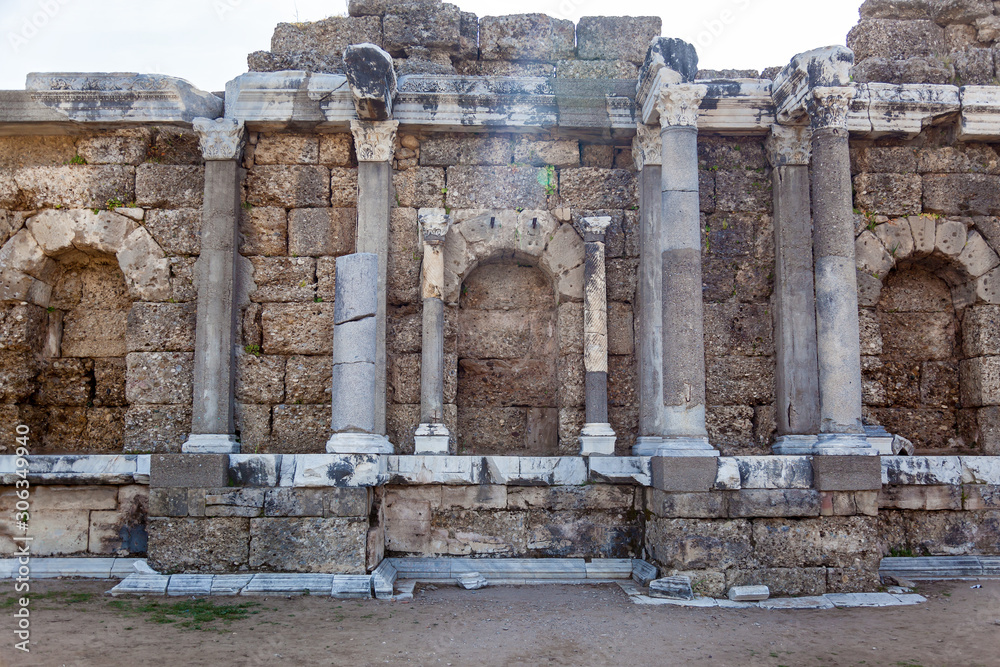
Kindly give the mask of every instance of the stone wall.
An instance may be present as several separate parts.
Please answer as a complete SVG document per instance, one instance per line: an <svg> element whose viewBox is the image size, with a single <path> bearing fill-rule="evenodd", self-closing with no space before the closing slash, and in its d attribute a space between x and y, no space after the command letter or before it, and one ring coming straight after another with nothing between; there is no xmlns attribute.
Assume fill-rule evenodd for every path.
<svg viewBox="0 0 1000 667"><path fill-rule="evenodd" d="M31 510L28 533L33 539L30 545L32 556L129 556L144 555L147 548L147 509L149 493L146 485L116 485L40 486L33 489L30 496ZM10 538L19 533L13 526L17 489L12 486L0 486L0 557L12 557L20 546Z"/></svg>
<svg viewBox="0 0 1000 667"><path fill-rule="evenodd" d="M571 79L604 78L635 79L651 39L661 33L660 17L583 17L579 24L538 14L479 17L452 4L424 0L395 2L356 0L349 3L349 16L336 16L312 23L279 24L272 37L271 50L254 52L247 57L250 71L307 70L317 72L342 72L342 53L349 44L372 42L392 55L397 74L421 73L496 76L535 76Z"/></svg>
<svg viewBox="0 0 1000 667"><path fill-rule="evenodd" d="M1000 38L1000 7L990 0L866 0L860 7L861 22L847 35L847 46L855 51L856 61L852 76L856 82L925 83L968 85L995 85L997 80L998 42Z"/></svg>
<svg viewBox="0 0 1000 667"><path fill-rule="evenodd" d="M0 312L4 342L0 349L0 396L4 430L25 422L36 439L34 453L177 451L189 429L195 318L193 267L199 251L199 233L204 176L201 156L193 131L151 127L68 136L0 138L0 241L5 242L1 263L12 285Z"/></svg>
<svg viewBox="0 0 1000 667"><path fill-rule="evenodd" d="M512 486L483 484L470 486L427 485L415 486L387 486L385 492L385 543L388 556L569 557L622 558L639 557L643 549L643 516L641 510L642 491L633 487L595 484L584 486Z"/></svg>
<svg viewBox="0 0 1000 667"><path fill-rule="evenodd" d="M710 440L725 456L768 453L775 429L773 316L770 303L774 282L774 251L771 178L762 139L703 136L699 138L699 184L701 192L704 317L706 368L707 424Z"/></svg>
<svg viewBox="0 0 1000 667"><path fill-rule="evenodd" d="M852 166L855 194L859 300L861 310L865 416L869 423L879 424L912 440L918 449L931 453L949 451L1000 454L997 378L990 371L998 354L996 304L1000 299L994 286L1000 278L1000 217L1000 206L995 201L999 157L991 144L957 142L947 127L927 130L913 140L885 139L852 142Z"/></svg>

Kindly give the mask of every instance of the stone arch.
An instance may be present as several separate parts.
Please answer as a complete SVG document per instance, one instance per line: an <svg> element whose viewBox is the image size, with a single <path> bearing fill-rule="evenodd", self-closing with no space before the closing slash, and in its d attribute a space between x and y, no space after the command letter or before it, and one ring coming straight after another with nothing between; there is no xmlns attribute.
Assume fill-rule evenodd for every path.
<svg viewBox="0 0 1000 667"><path fill-rule="evenodd" d="M543 455L571 454L577 451L578 412L583 413L583 354L562 354L561 336L582 337L582 321L564 322L559 305L583 300L584 243L570 222L561 223L547 211L474 210L453 212L454 222L446 237L444 254L445 272L443 299L452 309L459 333L453 368L447 370L458 378L456 394L457 444L479 448L471 453ZM499 375L529 373L532 363L552 386L545 401L532 394L502 407L515 418L524 418L523 439L510 445L520 451L499 450L484 442L465 442L464 434L473 430L469 425L477 410L462 392L475 384L475 369ZM465 353L474 349L464 331L476 317L504 317L487 307L481 313L459 309L471 306L466 297L474 296L465 288L471 276L472 292L483 291L483 281L510 282L513 289L530 285L538 293L526 299L499 298L515 309L522 308L525 318L523 336L533 341L524 359L482 361L473 353L466 359ZM540 329L550 332L548 341L536 340ZM497 378L485 377L485 382L497 382ZM561 332L566 327L580 330Z"/></svg>
<svg viewBox="0 0 1000 667"><path fill-rule="evenodd" d="M23 363L22 373L31 375L31 391L21 391L15 402L25 421L30 421L43 450L49 453L117 453L128 449L127 425L133 401L126 397L126 356L130 351L126 331L139 305L139 319L171 297L170 266L166 253L142 224L144 209L123 208L114 210L70 209L46 209L29 216L24 226L0 248L0 301L27 302L22 308L31 310L39 323L36 339ZM133 422L145 406L140 405L132 418Z"/></svg>
<svg viewBox="0 0 1000 667"><path fill-rule="evenodd" d="M911 415L901 408L897 424L889 424L920 447L1000 454L1000 433L997 413L1000 400L1000 258L991 243L976 229L962 220L921 215L869 223L857 236L856 247L861 314L866 416L876 421L880 412L892 422L893 403L908 403L915 411ZM947 421L954 421L954 438L945 435ZM930 415L928 424L919 424L921 414ZM935 409L941 417L933 419Z"/></svg>
<svg viewBox="0 0 1000 667"><path fill-rule="evenodd" d="M0 300L22 300L47 308L52 290L51 279L57 258L74 250L88 254L101 253L115 256L124 275L131 297L146 301L163 301L170 296L169 263L163 250L148 231L139 224L144 212L140 209L118 209L111 211L84 209L47 209L29 218L24 226L0 248L0 266L4 267L0 280Z"/></svg>

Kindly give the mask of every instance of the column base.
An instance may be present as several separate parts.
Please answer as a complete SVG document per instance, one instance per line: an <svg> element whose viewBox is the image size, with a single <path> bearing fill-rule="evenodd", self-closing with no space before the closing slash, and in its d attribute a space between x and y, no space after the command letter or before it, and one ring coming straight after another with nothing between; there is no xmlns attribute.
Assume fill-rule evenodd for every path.
<svg viewBox="0 0 1000 667"><path fill-rule="evenodd" d="M777 437L772 447L773 454L778 455L811 455L813 452L818 439L817 435L784 435Z"/></svg>
<svg viewBox="0 0 1000 667"><path fill-rule="evenodd" d="M664 437L657 443L652 442L639 444L639 441L633 448L633 454L639 456L652 456L675 457L688 456L717 457L721 454L709 444L708 437Z"/></svg>
<svg viewBox="0 0 1000 667"><path fill-rule="evenodd" d="M663 444L663 438L659 436L638 436L635 443L632 448L632 456L652 456L655 451Z"/></svg>
<svg viewBox="0 0 1000 667"><path fill-rule="evenodd" d="M386 436L366 433L334 433L328 440L326 447L326 453L349 454L393 454L394 450L392 445Z"/></svg>
<svg viewBox="0 0 1000 667"><path fill-rule="evenodd" d="M219 454L225 454L240 453L240 444L233 435L221 434L190 434L188 438L182 445L181 452L186 453Z"/></svg>
<svg viewBox="0 0 1000 667"><path fill-rule="evenodd" d="M877 456L880 451L869 443L863 434L845 433L826 433L813 436L784 436L778 439L772 448L775 454L788 455L812 455Z"/></svg>
<svg viewBox="0 0 1000 667"><path fill-rule="evenodd" d="M421 423L416 429L414 437L414 453L420 455L449 455L449 446L450 432L444 424L436 423Z"/></svg>
<svg viewBox="0 0 1000 667"><path fill-rule="evenodd" d="M609 423L586 423L583 427L579 439L581 456L609 456L614 455L614 447L616 440L616 435Z"/></svg>

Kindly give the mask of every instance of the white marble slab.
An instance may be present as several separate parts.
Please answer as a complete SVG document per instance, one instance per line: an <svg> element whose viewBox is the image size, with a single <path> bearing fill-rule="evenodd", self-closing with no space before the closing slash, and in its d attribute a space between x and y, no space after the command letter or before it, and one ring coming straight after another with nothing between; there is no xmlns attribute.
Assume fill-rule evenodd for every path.
<svg viewBox="0 0 1000 667"><path fill-rule="evenodd" d="M390 559L383 559L381 563L376 567L371 576L372 585L376 599L390 599L393 595L394 585L399 574Z"/></svg>
<svg viewBox="0 0 1000 667"><path fill-rule="evenodd" d="M95 557L73 558L45 557L43 558L32 558L30 565L32 578L55 578L59 577L76 578L89 578L108 579L112 578L112 569L116 559L112 557Z"/></svg>
<svg viewBox="0 0 1000 667"><path fill-rule="evenodd" d="M250 583L254 575L248 574L226 574L222 575L214 575L211 586L211 595L238 595L242 589Z"/></svg>
<svg viewBox="0 0 1000 667"><path fill-rule="evenodd" d="M177 574L171 575L165 593L169 596L208 595L212 593L214 575L208 574Z"/></svg>
<svg viewBox="0 0 1000 667"><path fill-rule="evenodd" d="M274 487L279 485L279 478L280 462L283 456L295 456L293 455L269 454L245 454L229 454L229 464L230 476L238 486Z"/></svg>
<svg viewBox="0 0 1000 667"><path fill-rule="evenodd" d="M584 457L529 457L487 456L485 460L489 482L495 484L520 485L581 485L587 482L587 466Z"/></svg>
<svg viewBox="0 0 1000 667"><path fill-rule="evenodd" d="M165 595L170 577L165 575L131 574L120 583L111 589L110 594L114 596L129 594L142 595Z"/></svg>
<svg viewBox="0 0 1000 667"><path fill-rule="evenodd" d="M719 457L715 485L715 489L726 490L739 490L741 487L741 475L739 466L736 457Z"/></svg>
<svg viewBox="0 0 1000 667"><path fill-rule="evenodd" d="M715 599L706 597L697 597L692 600L679 600L660 598L655 598L645 595L638 595L630 598L637 604L646 605L667 605L687 607L698 607L702 608L717 607L718 603Z"/></svg>
<svg viewBox="0 0 1000 667"><path fill-rule="evenodd" d="M122 485L136 482L139 455L34 455L29 457L28 478L36 484L107 484ZM18 457L11 455L2 455L0 459L0 485L9 485L18 480L16 462Z"/></svg>
<svg viewBox="0 0 1000 667"><path fill-rule="evenodd" d="M961 485L963 468L959 456L881 456L882 470L882 485Z"/></svg>
<svg viewBox="0 0 1000 667"><path fill-rule="evenodd" d="M368 599L372 597L372 580L370 575L335 575L330 590L331 597L346 599Z"/></svg>
<svg viewBox="0 0 1000 667"><path fill-rule="evenodd" d="M1000 456L959 456L961 468L962 482L967 483L977 484L1000 485Z"/></svg>
<svg viewBox="0 0 1000 667"><path fill-rule="evenodd" d="M585 564L586 578L591 579L629 579L632 575L633 568L631 559L595 559L590 562Z"/></svg>
<svg viewBox="0 0 1000 667"><path fill-rule="evenodd" d="M736 464L740 475L740 489L812 489L812 465L810 456L771 455L769 456L742 456L732 457Z"/></svg>
<svg viewBox="0 0 1000 667"><path fill-rule="evenodd" d="M979 556L932 556L928 557L891 557L883 558L880 564L879 573L884 574L895 575L908 580L930 580L949 579L981 576L983 572L983 562Z"/></svg>
<svg viewBox="0 0 1000 667"><path fill-rule="evenodd" d="M645 486L651 486L651 457L592 456L587 459L589 474L589 481L599 483L626 484L633 484Z"/></svg>
<svg viewBox="0 0 1000 667"><path fill-rule="evenodd" d="M658 570L655 566L641 559L632 559L632 569L631 578L643 586L648 586L649 582L657 578Z"/></svg>
<svg viewBox="0 0 1000 667"><path fill-rule="evenodd" d="M296 454L294 455L282 455L280 463L279 485L287 487L368 487L382 485L388 480L386 456L363 454Z"/></svg>
<svg viewBox="0 0 1000 667"><path fill-rule="evenodd" d="M261 573L253 575L252 579L242 590L240 595L294 594L304 594L307 590L310 595L318 595L329 596L332 589L335 575L329 574L295 573Z"/></svg>
<svg viewBox="0 0 1000 667"><path fill-rule="evenodd" d="M887 593L876 592L874 593L840 593L826 594L824 597L836 607L874 607L897 606L903 604L897 597Z"/></svg>
<svg viewBox="0 0 1000 667"><path fill-rule="evenodd" d="M483 467L483 457L479 456L408 455L391 455L387 457L387 469L391 483L398 484L478 484L484 482Z"/></svg>
<svg viewBox="0 0 1000 667"><path fill-rule="evenodd" d="M803 597L775 598L761 601L757 604L762 609L783 610L816 609L831 609L835 606L832 602L823 596L807 596Z"/></svg>

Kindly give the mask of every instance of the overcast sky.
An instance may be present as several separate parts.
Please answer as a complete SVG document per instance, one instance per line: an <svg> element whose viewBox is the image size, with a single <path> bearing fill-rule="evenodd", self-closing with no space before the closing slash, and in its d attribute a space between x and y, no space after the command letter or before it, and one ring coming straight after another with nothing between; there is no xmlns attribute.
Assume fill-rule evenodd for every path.
<svg viewBox="0 0 1000 667"><path fill-rule="evenodd" d="M0 0L0 89L24 89L25 75L32 71L124 71L168 74L185 78L206 91L223 90L225 82L246 71L246 54L256 50L268 50L274 25L279 22L311 21L346 12L347 0ZM478 16L538 12L575 21L587 15L662 15L664 36L678 37L697 45L701 68L763 68L787 63L794 54L817 47L845 43L846 32L857 22L859 0L593 0L457 0L462 10L475 12Z"/></svg>

